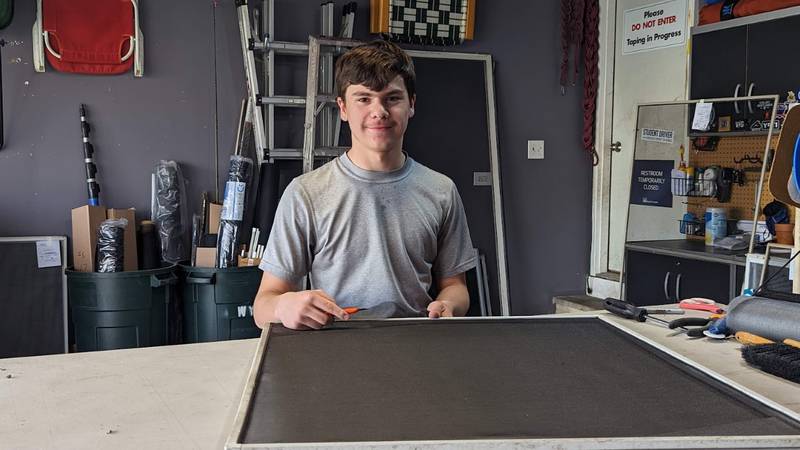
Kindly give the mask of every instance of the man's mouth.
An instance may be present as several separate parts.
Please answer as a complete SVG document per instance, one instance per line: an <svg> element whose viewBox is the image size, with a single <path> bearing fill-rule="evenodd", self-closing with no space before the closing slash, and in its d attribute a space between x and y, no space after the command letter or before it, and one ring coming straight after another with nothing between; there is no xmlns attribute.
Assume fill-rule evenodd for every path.
<svg viewBox="0 0 800 450"><path fill-rule="evenodd" d="M375 130L379 131L382 130L386 130L392 128L392 125L388 124L382 124L380 125L368 125L366 128L370 130Z"/></svg>

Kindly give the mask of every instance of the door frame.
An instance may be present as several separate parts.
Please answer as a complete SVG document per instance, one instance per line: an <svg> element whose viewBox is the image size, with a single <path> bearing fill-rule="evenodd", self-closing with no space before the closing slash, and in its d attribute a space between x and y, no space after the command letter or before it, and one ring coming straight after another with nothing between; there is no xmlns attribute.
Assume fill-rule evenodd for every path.
<svg viewBox="0 0 800 450"><path fill-rule="evenodd" d="M486 100L487 130L489 149L489 155L491 178L493 222L496 251L499 301L502 316L511 316L511 303L510 305L504 213L499 155L499 144L497 127L494 70L494 62L491 54L414 50L406 50L407 54L412 58L445 59L476 61L483 64Z"/></svg>
<svg viewBox="0 0 800 450"><path fill-rule="evenodd" d="M610 204L612 175L612 153L610 146L612 139L612 127L614 91L614 67L615 61L617 0L599 0L599 36L600 46L598 58L598 88L595 118L595 145L598 156L598 164L593 168L592 185L592 213L590 267L586 285L586 294L598 297L619 297L621 293L621 272L616 280L608 276L610 229ZM685 98L689 98L691 67L691 31L687 35L686 69L687 75ZM698 0L687 0L687 22L694 26Z"/></svg>

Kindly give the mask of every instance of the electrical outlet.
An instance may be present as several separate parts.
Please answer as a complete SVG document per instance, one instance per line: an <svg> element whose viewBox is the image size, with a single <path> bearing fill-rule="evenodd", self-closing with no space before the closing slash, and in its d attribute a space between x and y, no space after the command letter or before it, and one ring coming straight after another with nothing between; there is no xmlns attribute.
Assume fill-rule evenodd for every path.
<svg viewBox="0 0 800 450"><path fill-rule="evenodd" d="M527 151L527 155L528 159L544 159L544 140L528 140Z"/></svg>
<svg viewBox="0 0 800 450"><path fill-rule="evenodd" d="M473 186L491 186L491 172L473 172Z"/></svg>

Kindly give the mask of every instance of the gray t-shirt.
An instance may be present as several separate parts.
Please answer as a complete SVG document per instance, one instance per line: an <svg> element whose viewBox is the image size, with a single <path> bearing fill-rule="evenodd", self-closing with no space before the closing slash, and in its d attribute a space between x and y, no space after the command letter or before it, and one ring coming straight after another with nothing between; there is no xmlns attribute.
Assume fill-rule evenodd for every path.
<svg viewBox="0 0 800 450"><path fill-rule="evenodd" d="M334 298L341 307L370 308L390 301L396 305L396 311L387 314L395 316L410 316L422 314L432 300L428 292L434 275L439 278L455 276L477 266L477 256L472 244L462 203L454 183L447 177L407 158L402 168L389 172L378 172L361 169L344 155L311 172L296 178L289 184L280 201L260 268L300 289L303 277L309 274L312 288L323 290Z"/></svg>

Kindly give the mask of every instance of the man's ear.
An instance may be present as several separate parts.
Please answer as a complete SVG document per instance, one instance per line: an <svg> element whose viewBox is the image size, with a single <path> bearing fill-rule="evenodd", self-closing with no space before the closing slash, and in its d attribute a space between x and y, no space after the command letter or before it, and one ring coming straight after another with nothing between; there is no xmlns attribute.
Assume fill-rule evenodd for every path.
<svg viewBox="0 0 800 450"><path fill-rule="evenodd" d="M339 109L339 112L341 120L346 122L347 120L347 116L346 105L344 99L341 97L337 97L336 101Z"/></svg>
<svg viewBox="0 0 800 450"><path fill-rule="evenodd" d="M409 117L413 117L415 113L416 95L415 95L410 98L410 104Z"/></svg>

